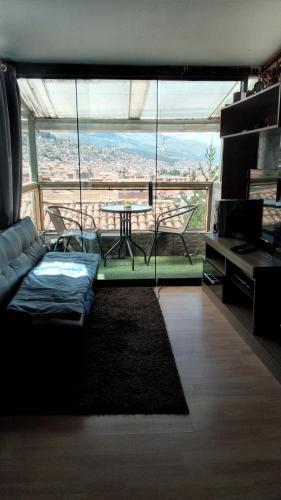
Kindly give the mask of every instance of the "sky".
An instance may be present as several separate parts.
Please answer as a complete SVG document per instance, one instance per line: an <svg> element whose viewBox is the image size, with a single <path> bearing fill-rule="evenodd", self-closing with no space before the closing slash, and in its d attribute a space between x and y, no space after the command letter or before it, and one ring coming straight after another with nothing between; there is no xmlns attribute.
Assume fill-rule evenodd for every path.
<svg viewBox="0 0 281 500"><path fill-rule="evenodd" d="M187 139L205 143L209 145L212 141L214 146L220 148L221 144L221 139L218 133L212 132L188 132L180 133L177 132L173 133L165 133L161 134L167 137L167 139L170 137L174 138L177 137L182 140Z"/></svg>

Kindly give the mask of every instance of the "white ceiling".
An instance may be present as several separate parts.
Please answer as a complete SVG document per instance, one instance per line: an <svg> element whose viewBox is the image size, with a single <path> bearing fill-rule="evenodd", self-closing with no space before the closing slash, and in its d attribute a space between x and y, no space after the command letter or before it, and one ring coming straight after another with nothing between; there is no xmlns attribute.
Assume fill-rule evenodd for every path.
<svg viewBox="0 0 281 500"><path fill-rule="evenodd" d="M111 64L245 65L258 66L263 64L281 48L280 28L281 10L281 0L0 0L0 57L17 61L38 62Z"/></svg>

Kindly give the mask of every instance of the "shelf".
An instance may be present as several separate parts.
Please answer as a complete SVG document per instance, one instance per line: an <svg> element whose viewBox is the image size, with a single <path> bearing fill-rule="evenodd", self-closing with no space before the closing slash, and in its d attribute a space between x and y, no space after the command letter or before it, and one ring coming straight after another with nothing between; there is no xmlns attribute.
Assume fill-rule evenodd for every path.
<svg viewBox="0 0 281 500"><path fill-rule="evenodd" d="M248 288L242 281L239 277L235 276L232 276L229 278L231 283L235 285L241 291L245 294L251 299L253 299L253 291Z"/></svg>
<svg viewBox="0 0 281 500"><path fill-rule="evenodd" d="M215 269L224 275L225 273L225 259L213 258L211 258L207 256L206 259Z"/></svg>
<svg viewBox="0 0 281 500"><path fill-rule="evenodd" d="M277 129L278 128L278 124L274 125L255 129L248 130L244 130L240 132L226 135L221 135L221 138L224 139L236 137L243 136L247 135L261 132L269 130Z"/></svg>
<svg viewBox="0 0 281 500"><path fill-rule="evenodd" d="M275 85L270 87L245 99L227 106L221 110L221 137L226 138L235 137L248 134L253 134L277 128L280 126L280 84Z"/></svg>
<svg viewBox="0 0 281 500"><path fill-rule="evenodd" d="M239 100L228 105L227 108L231 108L237 106L239 106L241 103L249 101L258 99L265 94L266 94L273 91L275 89L280 87L280 83L275 83L277 84L271 85L271 86L266 88L247 97L241 100Z"/></svg>
<svg viewBox="0 0 281 500"><path fill-rule="evenodd" d="M261 250L256 251L248 254L240 255L232 251L231 248L236 245L246 243L244 241L233 238L220 237L213 234L205 236L206 244L206 252L209 252L210 246L223 258L235 265L251 278L254 278L256 269L261 268L276 268L277 264L272 256ZM278 265L281 274L281 261ZM209 255L207 254L205 258L209 260Z"/></svg>

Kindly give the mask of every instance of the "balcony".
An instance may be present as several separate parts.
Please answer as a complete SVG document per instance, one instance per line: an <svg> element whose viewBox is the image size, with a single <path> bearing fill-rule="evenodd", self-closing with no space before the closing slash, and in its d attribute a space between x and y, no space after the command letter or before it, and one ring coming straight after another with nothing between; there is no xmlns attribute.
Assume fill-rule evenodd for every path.
<svg viewBox="0 0 281 500"><path fill-rule="evenodd" d="M211 211L214 186L212 182L158 182L156 194L151 212L132 215L132 231L136 242L144 249L148 249L153 234L150 229L151 225L159 213L187 202L196 203L198 207L185 238L192 257L193 265L189 265L185 257L181 241L176 235L160 235L157 246L157 258L152 257L149 266L145 266L142 255L137 251L135 269L132 273L130 258L124 251L120 259L117 254L112 253L106 268L101 262L98 279L102 280L135 279L152 279L156 276L160 278L197 278L202 276L203 234L209 230L211 221ZM82 210L94 218L97 226L102 230L102 245L105 251L111 247L118 237L119 227L119 215L100 211L100 206L108 202L119 203L129 199L140 204L148 203L148 182L91 182L84 182L80 197L80 184L76 182L54 182L28 183L23 186L22 216L30 215L47 242L51 244L57 236L47 213L47 206L57 204ZM85 217L83 223L85 228L89 227L90 218ZM172 223L176 228L181 222L175 218ZM116 232L116 236L111 236L112 232Z"/></svg>
<svg viewBox="0 0 281 500"><path fill-rule="evenodd" d="M203 251L203 237L212 225L212 216L215 200L219 198L220 160L220 150L221 144L219 135L220 109L232 100L232 94L241 84L235 81L171 81L104 79L82 80L69 80L19 79L22 102L23 132L23 177L24 181L22 215L30 215L48 242L56 237L47 213L47 206L57 204L82 210L94 218L102 233L102 245L105 250L109 249L116 240L119 229L119 214L101 212L100 207L107 203L121 204L127 199L139 204L148 204L148 183L153 182L154 194L151 212L132 215L132 235L140 246L147 250L153 234L150 229L158 214L169 208L190 204L198 205L185 239L193 259L192 267L185 258L182 242L177 235L160 234L157 245L156 260L152 258L149 266L144 266L143 258L136 253L136 266L133 272L129 256L124 252L120 258L113 252L106 268L101 263L99 279L184 278L201 276L201 263ZM111 230L116 232L115 238L108 235ZM174 219L172 223L176 226L181 221ZM89 222L86 217L84 223L85 229Z"/></svg>

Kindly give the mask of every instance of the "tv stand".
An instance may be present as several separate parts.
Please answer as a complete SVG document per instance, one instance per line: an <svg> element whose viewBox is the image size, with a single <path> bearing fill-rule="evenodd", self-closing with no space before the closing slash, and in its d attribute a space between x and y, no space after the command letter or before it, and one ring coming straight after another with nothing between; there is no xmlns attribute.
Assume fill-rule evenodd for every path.
<svg viewBox="0 0 281 500"><path fill-rule="evenodd" d="M235 252L235 253L242 254L250 253L254 251L258 250L258 247L255 245L248 243L244 243L242 244L236 245L232 247L231 246L231 250Z"/></svg>
<svg viewBox="0 0 281 500"><path fill-rule="evenodd" d="M242 322L246 328L254 334L263 336L280 333L281 310L277 291L280 287L281 279L281 261L259 249L253 250L249 253L241 254L233 251L232 247L243 245L243 241L231 238L225 238L209 234L206 238L206 255L204 265L203 283L220 298L222 302L231 306L238 320Z"/></svg>

